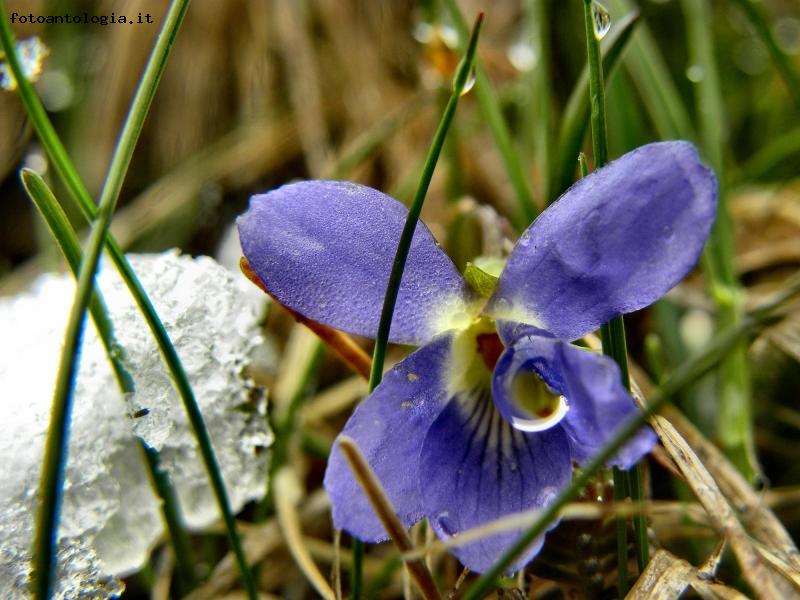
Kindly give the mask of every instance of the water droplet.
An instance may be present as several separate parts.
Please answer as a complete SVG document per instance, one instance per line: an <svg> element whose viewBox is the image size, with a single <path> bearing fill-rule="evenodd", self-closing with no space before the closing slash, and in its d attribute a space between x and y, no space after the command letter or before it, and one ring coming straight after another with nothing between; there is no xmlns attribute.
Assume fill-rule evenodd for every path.
<svg viewBox="0 0 800 600"><path fill-rule="evenodd" d="M414 382L418 380L418 376L416 373L412 373L410 372L408 373L407 374L407 378L409 382Z"/></svg>
<svg viewBox="0 0 800 600"><path fill-rule="evenodd" d="M695 83L702 81L704 77L704 69L702 65L693 64L688 67L686 71L686 77L691 81Z"/></svg>
<svg viewBox="0 0 800 600"><path fill-rule="evenodd" d="M535 66L538 60L538 55L536 51L529 42L528 40L520 39L509 46L506 53L509 61L516 70L523 72L531 71Z"/></svg>
<svg viewBox="0 0 800 600"><path fill-rule="evenodd" d="M461 91L460 95L463 96L470 92L472 88L473 88L475 84L476 78L475 68L472 66L468 75L465 83Z"/></svg>
<svg viewBox="0 0 800 600"><path fill-rule="evenodd" d="M592 0L591 7L594 31L595 36L598 40L602 40L606 35L610 29L611 25L611 16L606 7L598 0Z"/></svg>
<svg viewBox="0 0 800 600"><path fill-rule="evenodd" d="M400 406L402 410L407 410L413 407L413 403L410 401L406 400L406 401L401 402Z"/></svg>

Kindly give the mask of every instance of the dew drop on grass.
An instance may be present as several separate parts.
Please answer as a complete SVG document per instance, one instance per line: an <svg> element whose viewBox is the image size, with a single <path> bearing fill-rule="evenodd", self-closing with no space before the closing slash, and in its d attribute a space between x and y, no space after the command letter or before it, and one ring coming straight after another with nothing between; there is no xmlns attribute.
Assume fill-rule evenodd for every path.
<svg viewBox="0 0 800 600"><path fill-rule="evenodd" d="M593 23L594 33L598 40L602 40L606 35L610 29L611 25L611 17L607 8L598 0L592 0L591 9Z"/></svg>
<svg viewBox="0 0 800 600"><path fill-rule="evenodd" d="M466 81L461 91L460 95L463 96L470 92L472 88L473 88L475 84L476 78L475 67L471 68Z"/></svg>

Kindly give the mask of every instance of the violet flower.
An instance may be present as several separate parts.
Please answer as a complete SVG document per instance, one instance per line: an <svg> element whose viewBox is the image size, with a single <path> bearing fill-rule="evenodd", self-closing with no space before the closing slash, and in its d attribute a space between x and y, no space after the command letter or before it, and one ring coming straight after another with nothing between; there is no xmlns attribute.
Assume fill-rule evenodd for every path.
<svg viewBox="0 0 800 600"><path fill-rule="evenodd" d="M442 539L513 513L544 506L569 482L574 463L582 464L596 452L636 408L613 360L570 344L616 316L648 306L677 284L696 263L710 230L716 210L716 179L688 142L665 142L640 147L579 181L525 231L514 248L490 298L482 297L470 288L421 222L417 225L399 293L390 336L392 342L422 346L390 370L372 394L355 410L342 433L355 439L382 482L402 521L408 526L424 518ZM251 199L250 210L237 221L244 254L271 294L285 305L311 319L357 335L375 337L391 266L407 210L397 201L369 187L344 182L312 181L289 185ZM325 478L335 525L366 541L383 541L387 536L338 449L334 447ZM464 565L477 572L487 570L521 533L518 529L459 546L452 551ZM611 463L626 469L648 452L656 440L652 431L643 430L618 453ZM517 570L532 559L544 542L540 537L512 567Z"/></svg>

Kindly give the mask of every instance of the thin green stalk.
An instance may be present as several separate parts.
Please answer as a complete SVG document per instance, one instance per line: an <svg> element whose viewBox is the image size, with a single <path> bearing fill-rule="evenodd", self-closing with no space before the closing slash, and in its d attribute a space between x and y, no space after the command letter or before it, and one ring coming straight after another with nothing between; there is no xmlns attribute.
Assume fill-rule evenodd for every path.
<svg viewBox="0 0 800 600"><path fill-rule="evenodd" d="M251 579L235 528L235 523L221 477L200 410L179 357L155 309L120 247L111 235L106 232L105 243L111 257L149 326L189 417L189 421L198 443L201 455L209 475L210 483L222 515L224 524L247 588L254 587L247 583ZM15 55L13 37L4 3L0 5L0 42L9 59L8 63L18 83L18 92L32 124L56 171L62 179L69 193L78 205L88 222L96 218L98 210L48 118L41 102L30 83L21 74L20 67ZM179 3L184 13L189 0Z"/></svg>
<svg viewBox="0 0 800 600"><path fill-rule="evenodd" d="M403 273L413 237L432 176L460 98L472 71L479 36L483 20L483 13L480 13L476 21L464 56L454 76L452 93L444 111L427 156L415 195L401 234L388 283L376 337L369 382L369 392L373 391L381 381L391 323ZM362 586L360 565L363 554L363 546L360 540L354 540L353 551L353 598L357 599L356 590L360 593Z"/></svg>
<svg viewBox="0 0 800 600"><path fill-rule="evenodd" d="M351 600L360 600L362 595L363 581L363 568L364 544L360 539L354 538L352 548L351 592Z"/></svg>
<svg viewBox="0 0 800 600"><path fill-rule="evenodd" d="M185 14L189 2L176 2L171 5L131 107L102 192L96 220L91 233L85 260L81 265L75 297L65 336L64 348L57 378L51 422L45 452L34 553L34 590L37 597L48 598L51 592L64 466L67 448L74 379L77 367L77 358L85 321L85 312L94 288L94 276L105 235L139 134L162 73L175 36ZM4 48L8 48L7 59L21 90L26 88L26 81L19 67L4 5L0 28ZM32 90L28 87L28 95L32 97Z"/></svg>
<svg viewBox="0 0 800 600"><path fill-rule="evenodd" d="M781 294L749 315L736 325L723 331L712 339L704 350L680 365L656 392L651 397L643 409L630 417L611 438L577 474L571 483L541 512L536 520L487 572L482 575L463 596L463 600L477 600L483 597L534 540L545 532L566 504L574 500L590 481L648 420L665 403L682 390L696 382L719 364L738 343L746 341L749 337L780 319L776 314L779 308L790 299L800 293L800 278L796 278Z"/></svg>
<svg viewBox="0 0 800 600"><path fill-rule="evenodd" d="M550 26L547 0L527 0L525 3L531 35L536 45L535 52L538 58L530 77L531 81L531 101L535 103L533 119L534 131L534 147L540 178L539 197L546 200L550 197L551 184L550 179L552 171L551 163L553 140L552 116L553 110L551 94L552 86L550 64L551 57L550 46Z"/></svg>
<svg viewBox="0 0 800 600"><path fill-rule="evenodd" d="M464 56L456 72L453 83L453 91L444 111L427 156L415 195L402 231L389 280L377 332L369 383L370 393L379 384L382 378L383 368L391 323L402 277L412 240L423 204L449 127L453 119L460 98L471 73L483 18L482 12L477 19Z"/></svg>
<svg viewBox="0 0 800 600"><path fill-rule="evenodd" d="M762 41L765 45L785 82L798 107L800 107L800 74L795 68L790 55L783 50L769 24L767 15L765 13L765 8L760 0L735 0L736 4L740 7L756 30Z"/></svg>
<svg viewBox="0 0 800 600"><path fill-rule="evenodd" d="M175 492L167 473L160 469L160 458L158 452L139 439L140 444L154 489L161 501L162 514L168 529L182 583L188 591L195 583L193 554ZM66 215L50 189L38 173L29 169L22 169L20 174L23 185L28 195L42 216L48 229L59 247L73 275L78 278L82 254L78 238ZM116 341L107 307L99 290L95 290L90 300L89 310L107 354L122 394L135 393L135 386L132 378L123 365L124 351Z"/></svg>
<svg viewBox="0 0 800 600"><path fill-rule="evenodd" d="M649 552L649 541L647 521L645 515L641 513L637 513L633 516L634 534L634 545L636 553L637 564L640 574L643 573L650 559ZM644 477L641 463L636 463L628 472L628 491L634 504L637 505L645 501Z"/></svg>
<svg viewBox="0 0 800 600"><path fill-rule="evenodd" d="M538 213L521 161L514 147L510 132L503 117L500 102L492 87L488 77L476 60L475 71L475 92L481 114L492 134L516 198L517 204L517 211L513 218L514 224L520 231L526 228ZM458 33L462 49L466 53L470 33L467 23L454 0L443 0Z"/></svg>
<svg viewBox="0 0 800 600"><path fill-rule="evenodd" d="M584 19L588 61L590 112L591 116L590 121L591 126L594 168L597 169L603 166L608 162L607 149L607 131L605 111L604 77L598 42L594 32L594 25L591 0L584 0Z"/></svg>
<svg viewBox="0 0 800 600"><path fill-rule="evenodd" d="M619 598L625 598L629 586L628 559L628 528L627 519L618 515L615 520L617 558L617 594ZM628 479L624 471L618 468L614 467L612 471L614 490L613 489L614 501L617 503L623 503L629 494L628 489Z"/></svg>
<svg viewBox="0 0 800 600"><path fill-rule="evenodd" d="M191 542L185 528L183 516L175 489L168 472L162 468L160 453L137 436L138 442L146 463L151 480L151 484L161 502L161 511L169 532L170 540L177 566L181 591L186 593L195 587L197 580L195 568L197 564Z"/></svg>
<svg viewBox="0 0 800 600"><path fill-rule="evenodd" d="M736 274L734 262L734 234L727 203L724 162L725 136L723 126L725 114L714 53L710 6L707 0L683 0L682 5L685 17L690 58L691 62L701 68L703 76L695 83L696 101L703 154L717 173L720 182L719 199L716 219L703 260L704 271L717 309L717 322L720 329L735 324L741 319L744 311L743 296ZM745 346L741 344L723 364L719 376L720 393L717 414L717 432L723 447L734 464L748 480L754 481L759 470L755 454L752 425L751 386Z"/></svg>
<svg viewBox="0 0 800 600"><path fill-rule="evenodd" d="M592 0L584 0L584 18L588 60L592 139L595 169L600 168L608 162L608 152L603 71L597 38L594 33L594 21L592 13ZM622 381L626 388L630 389L624 321L620 316L603 325L601 331L603 353L611 357L619 366ZM628 576L627 569L628 559L627 522L624 517L617 517L618 596L624 597L628 590ZM615 499L621 501L630 493L642 493L643 487L641 480L637 482L631 481L638 475L641 479L641 470L636 470L626 473L614 468ZM647 526L645 518L634 518L635 543L640 573L649 560L647 540ZM632 497L634 501L641 502L644 497Z"/></svg>

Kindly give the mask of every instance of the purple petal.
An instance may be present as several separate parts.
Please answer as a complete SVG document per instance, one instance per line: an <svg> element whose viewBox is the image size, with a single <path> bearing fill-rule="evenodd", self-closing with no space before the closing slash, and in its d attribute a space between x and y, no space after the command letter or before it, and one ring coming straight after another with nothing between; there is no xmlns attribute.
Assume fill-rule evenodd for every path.
<svg viewBox="0 0 800 600"><path fill-rule="evenodd" d="M402 522L409 527L424 516L418 494L418 471L420 451L428 430L443 407L447 396L445 371L452 341L452 336L442 336L408 356L387 373L381 383L369 397L357 407L342 432L355 440L383 485ZM337 445L334 445L325 475L324 484L332 503L334 525L366 541L381 541L387 539L386 534Z"/></svg>
<svg viewBox="0 0 800 600"><path fill-rule="evenodd" d="M371 188L353 183L328 181L308 181L285 186L266 194L251 197L249 210L237 220L244 256L268 289L281 303L311 319L354 334L370 337L375 336L391 269L407 210L401 203ZM449 327L448 316L462 312L471 294L456 268L436 243L428 228L420 222L416 228L402 281L392 324L390 342L422 344Z"/></svg>
<svg viewBox="0 0 800 600"><path fill-rule="evenodd" d="M502 354L495 368L493 385L494 399L500 408L513 407L512 384L514 377L522 371L535 371L552 389L566 397L568 410L557 427L563 428L568 437L572 458L581 464L592 457L638 409L622 384L618 367L610 358L585 350L561 340L538 334L529 327L528 334L522 334ZM650 451L656 441L654 431L644 427L609 463L628 469Z"/></svg>
<svg viewBox="0 0 800 600"><path fill-rule="evenodd" d="M512 428L495 409L488 389L461 394L450 401L429 430L422 449L419 486L424 508L432 527L438 536L446 539L468 529L487 524L503 516L544 506L569 482L571 475L569 448L564 432L559 428L537 434L526 434ZM451 550L466 567L478 572L487 571L516 540L523 530L517 529L461 545ZM509 570L518 570L537 554L544 542L541 535Z"/></svg>
<svg viewBox="0 0 800 600"><path fill-rule="evenodd" d="M717 183L713 172L701 164L695 147L687 142L663 142L644 146L627 154L578 182L536 220L520 238L501 276L487 311L492 316L524 322L552 332L561 339L577 339L618 315L643 308L662 296L688 273L698 260L713 223L716 207Z"/></svg>

